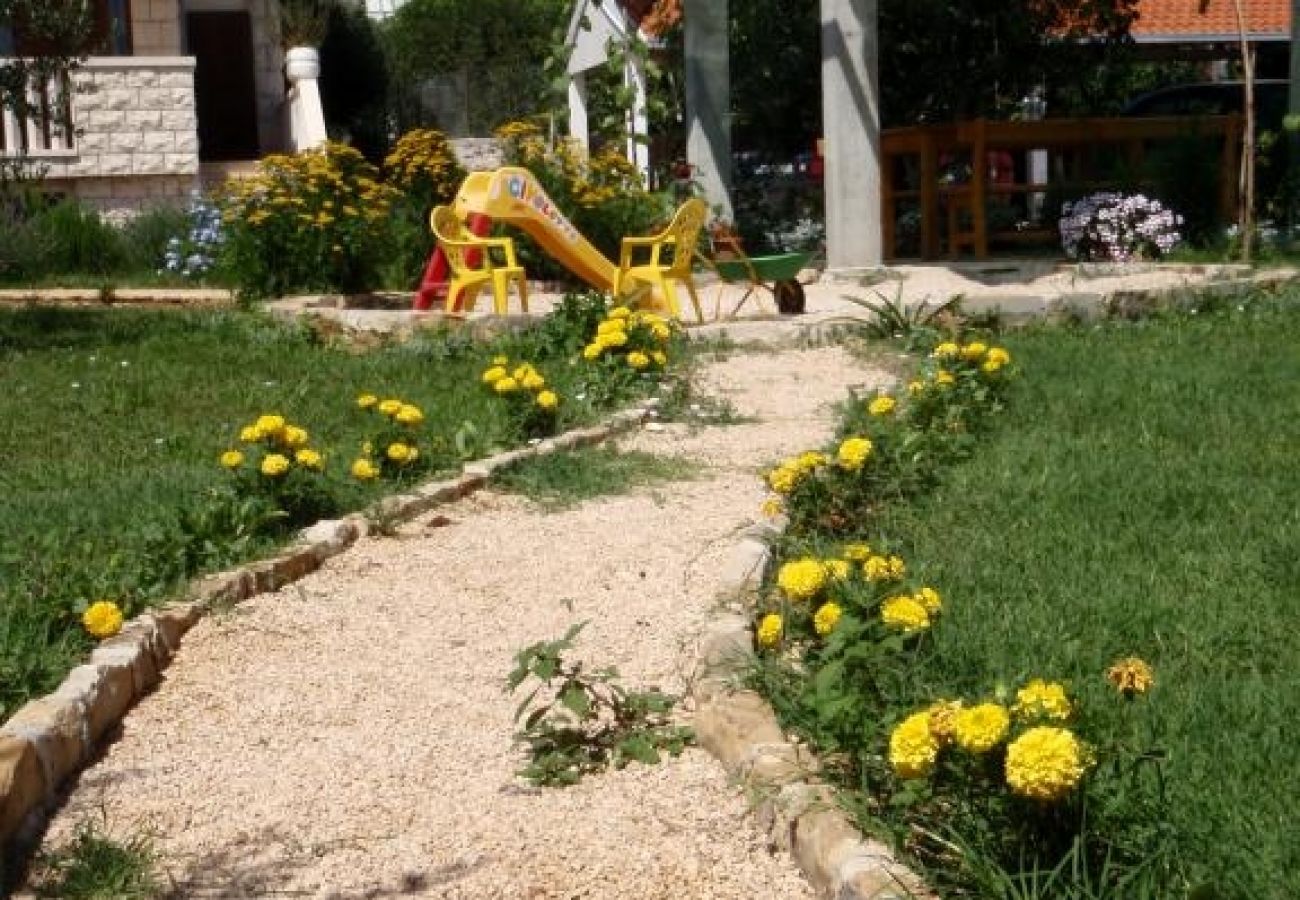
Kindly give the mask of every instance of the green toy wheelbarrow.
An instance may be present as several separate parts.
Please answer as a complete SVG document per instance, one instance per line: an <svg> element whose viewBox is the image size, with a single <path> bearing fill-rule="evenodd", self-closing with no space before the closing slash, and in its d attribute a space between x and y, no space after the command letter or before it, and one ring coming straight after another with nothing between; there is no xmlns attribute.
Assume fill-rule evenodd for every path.
<svg viewBox="0 0 1300 900"><path fill-rule="evenodd" d="M783 314L792 315L804 312L805 304L804 286L798 279L799 272L806 268L815 255L810 252L790 252L773 255L753 257L739 253L727 258L706 260L707 264L724 283L746 287L745 292L729 313L727 318L733 318L750 298L761 290L770 294L778 311ZM715 308L715 319L720 318L721 296Z"/></svg>

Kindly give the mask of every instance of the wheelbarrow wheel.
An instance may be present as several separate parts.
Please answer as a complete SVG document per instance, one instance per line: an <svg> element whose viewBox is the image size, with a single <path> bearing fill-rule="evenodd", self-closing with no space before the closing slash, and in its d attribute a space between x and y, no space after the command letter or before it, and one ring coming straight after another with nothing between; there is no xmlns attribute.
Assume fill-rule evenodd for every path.
<svg viewBox="0 0 1300 900"><path fill-rule="evenodd" d="M779 312L784 315L799 315L805 313L806 299L803 285L795 279L780 280L774 284L773 289L776 304Z"/></svg>

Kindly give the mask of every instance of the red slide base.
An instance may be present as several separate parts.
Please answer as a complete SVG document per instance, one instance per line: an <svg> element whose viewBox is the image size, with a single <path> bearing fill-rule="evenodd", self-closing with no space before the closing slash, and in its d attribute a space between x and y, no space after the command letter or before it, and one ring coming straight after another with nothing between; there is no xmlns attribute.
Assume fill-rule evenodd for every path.
<svg viewBox="0 0 1300 900"><path fill-rule="evenodd" d="M427 311L445 300L449 286L450 271L447 259L440 246L436 245L430 257L419 288L415 294L412 308L416 311ZM485 237L491 232L492 222L490 217L480 214L471 214L468 224L470 232L479 237ZM472 252L467 262L472 266L477 266L479 261ZM459 301L453 311L460 311Z"/></svg>

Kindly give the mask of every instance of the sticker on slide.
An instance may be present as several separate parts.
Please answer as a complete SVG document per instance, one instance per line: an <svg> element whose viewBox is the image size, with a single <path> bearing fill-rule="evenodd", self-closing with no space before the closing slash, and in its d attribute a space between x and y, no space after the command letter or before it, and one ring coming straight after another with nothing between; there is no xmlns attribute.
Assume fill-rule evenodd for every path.
<svg viewBox="0 0 1300 900"><path fill-rule="evenodd" d="M526 179L520 175L513 175L508 179L507 186L508 192L511 197L517 200L523 200L525 196L526 184Z"/></svg>
<svg viewBox="0 0 1300 900"><path fill-rule="evenodd" d="M557 208L544 193L539 191L531 197L530 202L534 210L549 221L565 238L570 243L576 243L580 238L578 231Z"/></svg>

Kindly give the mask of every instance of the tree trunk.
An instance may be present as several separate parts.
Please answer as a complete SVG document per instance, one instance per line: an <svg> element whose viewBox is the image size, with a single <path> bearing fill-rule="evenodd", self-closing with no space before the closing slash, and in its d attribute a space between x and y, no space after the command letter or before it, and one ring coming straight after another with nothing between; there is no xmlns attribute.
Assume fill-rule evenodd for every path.
<svg viewBox="0 0 1300 900"><path fill-rule="evenodd" d="M1255 160L1255 79L1254 54L1249 42L1249 35L1243 8L1242 0L1233 0L1240 41L1240 50L1242 58L1244 103L1245 115L1240 179L1239 220L1242 242L1242 259L1248 263L1252 257L1254 230Z"/></svg>

